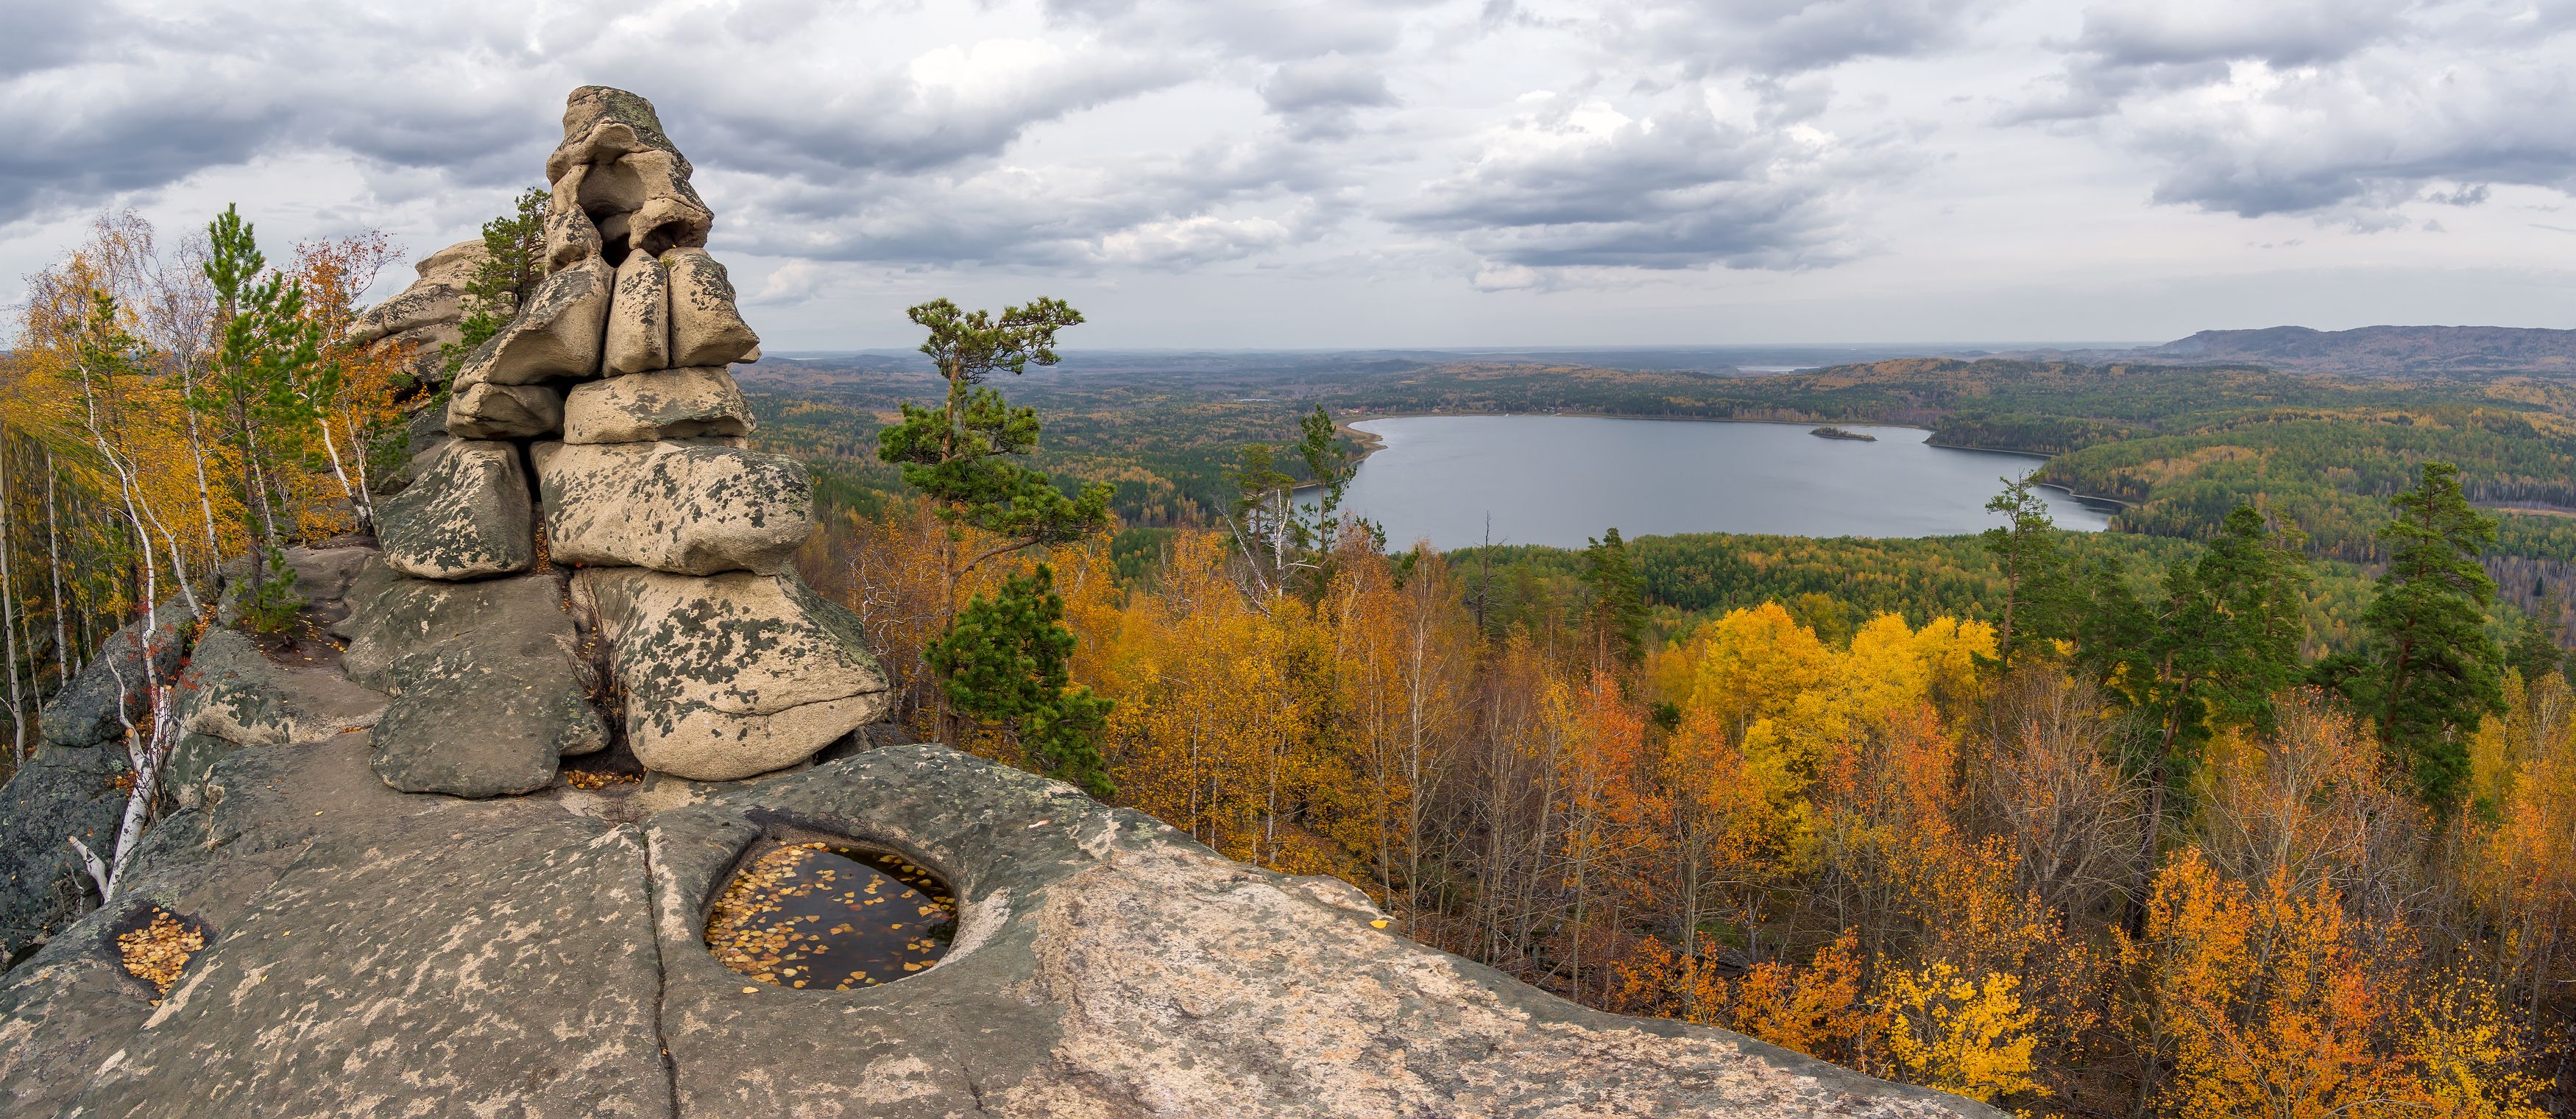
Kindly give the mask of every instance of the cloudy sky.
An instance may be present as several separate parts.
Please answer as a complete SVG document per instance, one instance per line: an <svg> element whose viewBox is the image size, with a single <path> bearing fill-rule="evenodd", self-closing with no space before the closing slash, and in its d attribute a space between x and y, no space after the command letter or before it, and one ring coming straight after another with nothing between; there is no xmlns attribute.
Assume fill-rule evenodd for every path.
<svg viewBox="0 0 2576 1119"><path fill-rule="evenodd" d="M0 300L72 242L101 206L133 207L173 234L237 201L271 245L377 225L418 256L465 237L540 174L570 88L611 83L653 98L719 218L713 241L773 349L908 346L902 307L935 294L993 303L1063 295L1093 319L1076 337L1095 347L1299 347L2163 340L2202 328L2440 322L2576 328L2576 0L2416 3L2399 0L1315 0L879 3L839 0L355 3L344 0L0 0Z"/></svg>

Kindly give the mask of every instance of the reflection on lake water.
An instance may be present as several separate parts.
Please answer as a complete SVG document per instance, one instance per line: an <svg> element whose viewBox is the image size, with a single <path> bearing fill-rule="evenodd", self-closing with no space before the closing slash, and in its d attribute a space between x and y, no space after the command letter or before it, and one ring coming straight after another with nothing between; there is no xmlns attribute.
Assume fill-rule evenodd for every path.
<svg viewBox="0 0 2576 1119"><path fill-rule="evenodd" d="M1711 532L1828 536L1914 537L1973 533L2000 522L1982 507L2001 487L2000 476L2025 474L2041 462L2032 456L1929 446L1924 429L1843 425L1877 441L1835 440L1809 435L1810 425L1619 419L1560 416L1427 416L1364 420L1352 426L1383 439L1383 446L1363 463L1348 493L1346 509L1379 522L1397 549L1423 538L1445 551L1486 540L1489 514L1493 542L1578 547L1614 525L1626 536ZM2042 491L2059 526L2089 532L2107 527L2109 513L2054 490Z"/></svg>

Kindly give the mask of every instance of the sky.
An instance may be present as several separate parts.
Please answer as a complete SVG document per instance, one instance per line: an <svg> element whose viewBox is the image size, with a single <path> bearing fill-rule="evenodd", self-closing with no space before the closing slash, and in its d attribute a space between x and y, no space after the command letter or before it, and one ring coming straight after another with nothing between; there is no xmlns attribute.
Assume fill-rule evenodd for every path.
<svg viewBox="0 0 2576 1119"><path fill-rule="evenodd" d="M901 347L918 342L902 308L941 295L979 306L1062 296L1090 318L1068 344L1128 348L1295 348L2160 341L2211 328L2443 323L2576 328L2576 1L2064 0L1312 0L996 0L990 3L223 0L0 0L0 301L75 243L102 209L135 209L173 242L236 202L275 255L298 239L380 227L415 258L467 237L541 175L572 88L607 83L651 98L718 218L712 241L771 350Z"/></svg>

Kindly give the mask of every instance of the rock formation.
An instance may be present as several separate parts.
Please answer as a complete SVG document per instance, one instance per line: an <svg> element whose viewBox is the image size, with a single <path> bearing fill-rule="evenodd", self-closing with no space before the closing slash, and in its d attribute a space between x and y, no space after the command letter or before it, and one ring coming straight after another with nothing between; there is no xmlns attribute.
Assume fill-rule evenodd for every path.
<svg viewBox="0 0 2576 1119"><path fill-rule="evenodd" d="M810 485L801 462L746 449L753 420L726 366L758 359L758 339L744 323L723 268L703 248L714 220L649 102L625 92L587 86L569 100L562 143L548 161L547 273L506 326L464 358L446 406L442 441L420 452L400 492L380 504L386 611L406 617L405 640L449 654L411 657L361 682L392 682L377 768L397 788L475 796L529 791L552 779L556 755L596 747L590 730L564 714L563 680L587 679L596 691L670 701L662 711L630 711L622 718L646 767L696 779L733 779L800 761L885 712L885 682L872 657L786 567L810 532ZM537 569L542 554L550 567L583 567L583 585L613 588L581 601L616 603L620 620L605 624L589 610L565 625L596 628L606 665L572 664L578 639L530 630L503 656L472 632L486 588L406 585L518 577ZM457 271L481 259L479 243L436 253L421 282L369 313L353 338L450 338L465 306ZM495 662L538 681L532 716L551 729L464 746L429 731Z"/></svg>
<svg viewBox="0 0 2576 1119"><path fill-rule="evenodd" d="M35 757L0 794L0 1114L38 1116L1048 1116L1744 1116L1756 1119L2000 1119L1992 1108L1864 1077L1717 1029L1594 1013L1409 939L1351 885L1255 870L1067 785L872 729L887 700L855 619L782 569L807 520L802 474L739 446L751 422L724 366L754 352L722 272L700 249L712 220L650 106L632 94L577 90L550 170L549 283L471 363L485 388L563 392L563 412L432 414L415 425L408 488L385 506L380 546L288 552L310 620L338 638L285 656L231 627L237 579L185 666L162 812L102 905L63 840L100 843L125 803L110 774L129 710L115 677L180 655L129 628L54 698ZM946 882L958 922L936 964L874 986L833 990L732 969L709 948L710 907L762 845L839 838L893 852ZM558 764L621 740L648 773L573 781ZM137 969L118 937L147 927L185 929L194 948ZM430 292L369 328L428 331Z"/></svg>

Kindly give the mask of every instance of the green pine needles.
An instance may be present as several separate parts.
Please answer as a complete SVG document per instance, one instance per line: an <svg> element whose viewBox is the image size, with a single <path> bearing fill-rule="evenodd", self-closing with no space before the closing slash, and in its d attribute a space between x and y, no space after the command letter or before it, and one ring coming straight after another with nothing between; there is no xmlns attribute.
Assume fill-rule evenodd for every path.
<svg viewBox="0 0 2576 1119"><path fill-rule="evenodd" d="M2314 671L2321 682L2341 689L2362 715L2378 722L2382 745L2396 762L2411 770L2420 795L2437 810L2446 810L2457 797L2470 771L2469 740L2484 715L2502 712L2505 652L2486 631L2487 614L2497 589L2477 558L2497 538L2498 520L2471 505L2463 492L2458 467L2447 462L2426 462L2418 486L2391 498L2396 517L2380 534L2392 547L2388 569L2379 580L2376 598L2361 620L2367 636L2359 650L2320 662Z"/></svg>
<svg viewBox="0 0 2576 1119"><path fill-rule="evenodd" d="M1114 791L1099 746L1111 702L1069 684L1066 665L1076 637L1062 624L1063 604L1052 588L1052 570L1041 564L1033 575L1008 579L997 596L977 595L960 611L955 594L960 580L986 561L1030 547L1072 543L1109 528L1112 487L1098 482L1070 495L1019 458L1038 446L1041 424L1033 408L1011 406L988 381L994 374L1056 364L1055 337L1084 318L1064 301L1041 297L1027 305L968 312L943 298L909 308L908 318L930 332L920 351L929 356L948 387L940 406L903 405L903 421L879 432L879 458L900 466L905 482L932 500L949 526L941 553L946 626L927 654L938 685L940 737L954 742L963 716L1006 726L1035 768L1106 798ZM969 528L982 534L974 551L965 547Z"/></svg>
<svg viewBox="0 0 2576 1119"><path fill-rule="evenodd" d="M1076 784L1104 800L1116 792L1099 746L1112 702L1070 682L1069 660L1077 638L1063 623L1064 603L1054 590L1052 568L1040 564L1031 575L1009 577L995 597L975 596L926 652L945 697L956 711L981 720L1015 725L1025 757L1041 772Z"/></svg>

